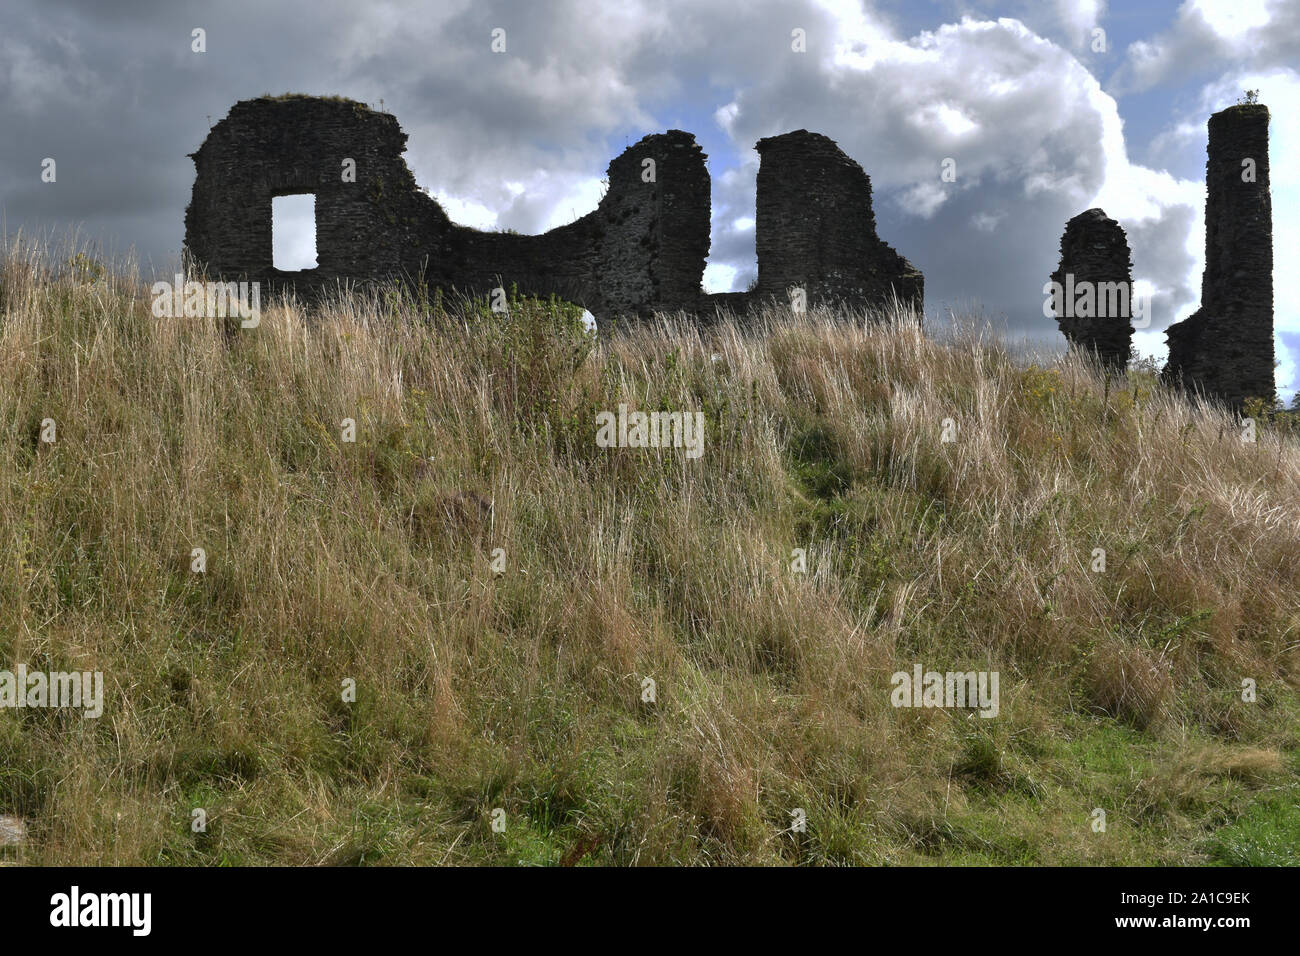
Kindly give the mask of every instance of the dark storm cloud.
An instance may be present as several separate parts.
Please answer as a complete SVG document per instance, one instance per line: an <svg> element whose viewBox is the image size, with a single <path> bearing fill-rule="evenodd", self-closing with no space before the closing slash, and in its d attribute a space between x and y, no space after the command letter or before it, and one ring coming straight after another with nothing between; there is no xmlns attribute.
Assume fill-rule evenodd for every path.
<svg viewBox="0 0 1300 956"><path fill-rule="evenodd" d="M183 211L195 171L186 154L196 149L207 132L209 114L214 122L238 99L286 84L329 90L329 80L316 55L329 36L314 20L297 23L286 13L254 4L232 2L211 13L202 4L29 2L19 1L0 12L0 74L5 80L0 95L0 194L11 233L18 223L35 226L84 223L88 233L135 244L143 256L161 258L180 247ZM207 30L207 54L191 52L191 31L198 26ZM41 162L47 156L57 162L57 183L40 182ZM286 34L303 45L287 53ZM248 29L255 22L265 30Z"/></svg>
<svg viewBox="0 0 1300 956"><path fill-rule="evenodd" d="M422 184L507 209L516 196L501 185L554 169L550 182L560 195L535 195L514 209L510 225L527 231L546 215L546 206L583 178L600 177L610 157L602 137L609 131L654 126L638 104L638 86L625 75L623 55L649 63L654 33L641 31L642 20L598 24L590 6L566 10L539 4L471 3L429 5L315 0L310 3L115 3L17 0L0 11L0 194L9 230L84 222L88 233L133 242L146 255L160 258L180 247L183 211L195 172L186 154L199 147L209 128L239 99L288 91L349 96L395 112L412 138L408 158ZM491 29L507 29L508 56L490 52ZM40 182L41 162L48 156L57 162L57 183ZM191 51L191 30L206 29L207 53ZM646 89L673 89L664 66Z"/></svg>

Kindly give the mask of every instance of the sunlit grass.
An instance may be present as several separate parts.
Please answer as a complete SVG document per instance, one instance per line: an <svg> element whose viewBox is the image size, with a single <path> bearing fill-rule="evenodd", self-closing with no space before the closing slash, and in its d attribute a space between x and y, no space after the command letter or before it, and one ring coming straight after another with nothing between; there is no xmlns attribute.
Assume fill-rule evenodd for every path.
<svg viewBox="0 0 1300 956"><path fill-rule="evenodd" d="M1272 835L1294 832L1300 723L1300 446L1280 427L1263 426L1250 444L1229 414L1164 390L1148 369L1111 382L1077 356L1028 364L976 327L930 338L907 316L767 315L703 328L671 319L590 341L567 309L517 301L508 319L467 303L420 302L391 289L350 296L316 312L271 304L254 330L225 319L155 319L134 271L11 244L0 272L0 665L104 672L107 701L99 721L58 710L0 710L0 811L26 820L30 838L0 859L67 864L1206 863L1291 862ZM919 662L929 670L998 670L1000 716L890 706L890 674ZM595 414L623 403L645 410L702 410L707 424L704 453L597 447ZM806 550L807 573L792 572L793 549ZM206 573L190 571L194 548L205 550ZM207 811L207 832L192 831L194 809ZM57 441L40 440L43 420L55 420Z"/></svg>

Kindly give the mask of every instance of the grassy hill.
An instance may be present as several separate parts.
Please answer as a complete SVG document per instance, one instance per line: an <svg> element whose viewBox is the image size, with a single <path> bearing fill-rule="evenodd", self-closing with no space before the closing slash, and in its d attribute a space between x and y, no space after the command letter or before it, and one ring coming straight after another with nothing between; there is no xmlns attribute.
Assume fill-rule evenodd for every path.
<svg viewBox="0 0 1300 956"><path fill-rule="evenodd" d="M1077 357L1029 365L977 330L934 339L900 316L875 323L768 314L753 329L663 324L591 341L570 309L516 301L507 319L477 306L419 302L393 291L345 299L315 315L277 303L249 330L230 319L158 319L131 272L107 275L83 258L53 269L39 252L11 246L0 271L0 667L104 672L105 714L0 708L0 812L24 819L29 839L0 851L0 861L40 864L601 864L1300 863L1300 443L1262 415L1252 444L1232 417L1164 390L1148 368L1111 383ZM623 403L634 409L704 412L704 453L597 446L596 416ZM997 671L1000 712L892 706L892 673Z"/></svg>

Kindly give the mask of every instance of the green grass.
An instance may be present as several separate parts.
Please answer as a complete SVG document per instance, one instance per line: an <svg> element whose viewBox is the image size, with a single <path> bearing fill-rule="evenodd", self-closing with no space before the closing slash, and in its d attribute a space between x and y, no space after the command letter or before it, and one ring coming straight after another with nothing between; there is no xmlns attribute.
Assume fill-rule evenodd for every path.
<svg viewBox="0 0 1300 956"><path fill-rule="evenodd" d="M1287 792L1258 801L1232 823L1215 831L1207 846L1212 862L1229 866L1300 866L1300 790L1293 788Z"/></svg>
<svg viewBox="0 0 1300 956"><path fill-rule="evenodd" d="M927 337L905 316L768 315L700 329L666 320L594 341L565 303L512 300L510 314L383 289L306 313L274 304L256 330L227 330L223 319L156 320L134 275L15 244L0 269L0 668L100 670L105 676L105 716L93 721L64 710L0 710L0 812L26 821L28 841L0 849L0 861L30 864L321 865L975 865L1294 863L1300 778L1300 453L1287 416L1264 417L1256 445L1242 444L1230 415L1164 390L1146 368L1110 384L1077 356L1029 364L977 329ZM595 415L623 403L646 410L701 410L707 423L704 454L597 447ZM926 670L999 672L999 716L890 706L891 674L920 662ZM957 442L939 440L947 418L958 423ZM191 572L192 549L202 547L207 570ZM40 440L45 418L58 424L54 443ZM1106 549L1106 571L1092 571L1093 549Z"/></svg>

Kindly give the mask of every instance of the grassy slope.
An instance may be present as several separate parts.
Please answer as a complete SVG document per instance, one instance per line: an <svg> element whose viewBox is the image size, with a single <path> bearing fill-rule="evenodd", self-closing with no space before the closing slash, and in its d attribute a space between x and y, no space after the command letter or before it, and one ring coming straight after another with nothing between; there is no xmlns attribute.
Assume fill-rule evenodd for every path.
<svg viewBox="0 0 1300 956"><path fill-rule="evenodd" d="M977 335L936 343L903 322L869 327L772 317L763 334L657 328L612 338L584 360L571 332L442 313L422 322L410 301L353 299L312 322L278 307L257 328L223 337L221 319L154 320L129 277L43 276L34 259L11 249L0 291L0 668L103 670L109 699L98 722L64 711L0 710L0 811L25 817L32 839L0 858L31 863L554 863L567 856L588 863L1296 863L1300 823L1300 446L1270 428L1245 445L1228 417L1168 394L1142 372L1108 388L1077 359L1029 368ZM706 411L705 455L595 447L595 413L618 406ZM890 707L889 674L918 662L933 670L998 670L1001 716ZM808 549L808 573L791 572L791 549ZM807 810L807 833L789 832L794 807ZM43 418L58 423L53 445L36 438ZM1241 702L1242 678L1258 681L1258 702ZM194 807L207 809L207 833L190 832ZM194 547L207 550L206 574L189 571ZM959 424L956 443L939 442L943 418ZM356 419L356 443L340 441L342 419ZM1089 570L1096 547L1107 549L1107 571ZM657 702L641 702L644 677L656 681ZM1094 807L1108 813L1104 834L1090 827ZM357 681L356 704L340 699L347 678ZM491 570L492 549L504 549L505 573ZM506 810L503 834L489 825L495 807Z"/></svg>

